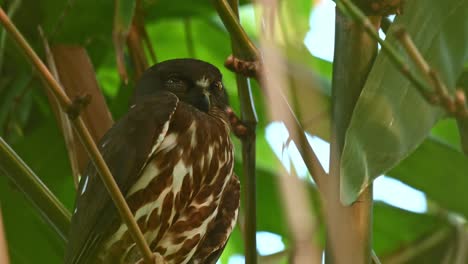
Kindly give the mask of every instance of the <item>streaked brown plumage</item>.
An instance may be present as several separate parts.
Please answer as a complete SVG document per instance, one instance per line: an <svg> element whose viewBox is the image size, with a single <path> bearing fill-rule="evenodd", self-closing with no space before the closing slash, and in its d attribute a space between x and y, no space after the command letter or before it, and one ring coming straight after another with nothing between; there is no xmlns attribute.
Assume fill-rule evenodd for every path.
<svg viewBox="0 0 468 264"><path fill-rule="evenodd" d="M128 114L113 127L102 140L101 150L139 225L151 249L161 255L167 263L215 263L223 249L234 226L239 205L239 182L233 172L233 149L229 136L229 126L225 110L228 105L225 91L221 82L221 75L215 67L202 61L186 59L168 61L155 65L146 72L137 86L135 101ZM90 165L81 181L77 196L76 210L73 217L69 244L64 263L134 263L142 258L127 229L118 216L116 210L97 175L94 166Z"/></svg>

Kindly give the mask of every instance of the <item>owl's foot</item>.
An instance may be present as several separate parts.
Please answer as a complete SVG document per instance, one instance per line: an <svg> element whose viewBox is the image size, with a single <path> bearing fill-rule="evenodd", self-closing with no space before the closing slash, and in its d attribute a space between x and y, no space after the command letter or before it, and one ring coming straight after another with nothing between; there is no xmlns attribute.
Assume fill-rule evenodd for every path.
<svg viewBox="0 0 468 264"><path fill-rule="evenodd" d="M254 133L255 132L251 129L250 129L248 125L243 122L229 106L226 111L231 127L232 132L240 139L244 139L248 137Z"/></svg>
<svg viewBox="0 0 468 264"><path fill-rule="evenodd" d="M238 58L237 58L233 55L231 55L226 59L225 64L226 68L236 73L239 73L247 77L249 77L254 78L258 80L261 78L261 74L262 66L259 60L251 61L242 60Z"/></svg>

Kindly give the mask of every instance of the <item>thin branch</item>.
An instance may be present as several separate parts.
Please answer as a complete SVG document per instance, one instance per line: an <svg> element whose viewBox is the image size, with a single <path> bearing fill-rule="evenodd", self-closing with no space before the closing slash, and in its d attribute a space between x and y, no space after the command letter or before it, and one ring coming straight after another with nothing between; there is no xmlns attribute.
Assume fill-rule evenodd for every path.
<svg viewBox="0 0 468 264"><path fill-rule="evenodd" d="M436 231L425 237L399 249L394 252L390 255L383 258L383 262L386 263L396 264L399 263L411 263L412 260L423 253L430 250L438 244L448 239L454 232L448 228L444 227Z"/></svg>
<svg viewBox="0 0 468 264"><path fill-rule="evenodd" d="M45 222L49 223L58 234L65 243L67 240L70 223L71 214L65 207L47 187L40 179L8 145L0 136L0 168L19 189L39 211Z"/></svg>
<svg viewBox="0 0 468 264"><path fill-rule="evenodd" d="M146 69L149 67L147 59L144 48L144 40L142 37L141 26L138 24L140 20L135 16L126 37L128 50L130 57L132 61L133 65L134 75L133 73L134 80L138 80Z"/></svg>
<svg viewBox="0 0 468 264"><path fill-rule="evenodd" d="M238 29L231 29L227 24L231 19L232 10L224 4L225 0L215 0L215 4L217 8L219 15L230 33L236 37L239 43L243 43L241 47L250 47L248 51L249 56L257 56L255 60L248 61L238 56L230 56L225 63L228 68L233 71L250 77L255 77L258 81L262 81L263 64L258 56L259 52L255 46L252 47L253 44L243 30L239 23L231 23L230 27L241 27ZM299 142L308 142L304 133L298 133L293 136L293 140L297 143L299 151L313 179L321 191L321 183L325 183L326 174L310 144L302 144ZM302 125L290 107L284 95L281 95L280 99L280 103L286 106L286 109L289 110L292 117L293 124L285 123L286 126L290 132L296 127L300 127L302 130ZM244 32L237 36L236 32ZM273 92L281 92L279 91L270 91ZM228 16L228 18L224 18L224 16ZM265 93L268 91L262 91Z"/></svg>
<svg viewBox="0 0 468 264"><path fill-rule="evenodd" d="M247 264L253 264L257 263L256 228L256 136L257 116L251 91L250 80L240 74L236 74L236 79L241 110L241 121L246 127L249 132L245 136L240 138L242 145L242 164L243 168L245 203L245 258ZM228 10L232 20L231 23L235 23L241 30L238 11L238 0L229 0L229 4L226 0L216 0L215 5L221 18L225 23L230 20L223 19L223 10ZM236 35L230 30L232 50L235 56L247 56L248 52L244 52L247 48L242 45L239 37L245 37L244 40L248 40L248 36ZM246 33L242 30L241 32Z"/></svg>
<svg viewBox="0 0 468 264"><path fill-rule="evenodd" d="M367 33L375 40L381 45L383 51L386 52L390 60L403 75L408 78L408 79L428 102L432 102L434 100L434 96L430 88L426 85L411 72L406 64L403 58L396 50L396 49L387 42L381 39L372 24L369 20L351 1L347 0L339 0L341 1L336 1L337 7L340 11L345 12L349 12L353 19L362 25Z"/></svg>
<svg viewBox="0 0 468 264"><path fill-rule="evenodd" d="M448 114L455 116L457 118L467 118L468 109L466 105L466 99L463 90L458 90L453 98L450 96L447 87L438 74L427 62L417 48L409 35L404 28L400 27L395 30L396 36L401 43L412 60L424 75L429 83L434 87L434 94L435 100L431 101L432 104L442 106Z"/></svg>
<svg viewBox="0 0 468 264"><path fill-rule="evenodd" d="M259 54L257 49L244 30L240 24L238 17L229 4L227 0L213 0L216 9L223 23L230 34L232 38L236 40L239 46L242 53L242 58L252 60L259 59Z"/></svg>
<svg viewBox="0 0 468 264"><path fill-rule="evenodd" d="M135 9L136 7L134 18L135 16L135 25L137 26L140 36L143 40L145 46L150 55L153 64L157 63L157 57L154 48L150 39L144 23L144 9L143 5L142 0L137 0Z"/></svg>
<svg viewBox="0 0 468 264"><path fill-rule="evenodd" d="M78 115L74 116L75 114L79 113L79 109L66 95L58 82L53 77L46 67L21 34L13 24L4 12L0 7L0 21L7 31L16 42L19 47L25 54L30 62L47 82L49 90L51 89L59 101L62 107L68 114L73 124L94 164L97 168L100 176L106 187L120 214L142 254L147 264L154 263L153 255L144 238L142 233L137 224L124 198L109 169L101 155L83 121Z"/></svg>
<svg viewBox="0 0 468 264"><path fill-rule="evenodd" d="M9 261L9 257L7 243L6 236L4 231L3 220L1 210L1 206L0 209L0 263L5 264L11 263Z"/></svg>
<svg viewBox="0 0 468 264"><path fill-rule="evenodd" d="M292 259L291 263L321 263L322 248L317 243L314 237L318 231L318 223L314 213L313 207L309 199L307 191L306 184L303 180L299 179L293 167L291 166L291 172L289 173L282 167L281 167L278 179L283 205L287 217L289 229L291 234L293 248L291 257ZM302 131L290 131L293 133L302 133Z"/></svg>
<svg viewBox="0 0 468 264"><path fill-rule="evenodd" d="M75 191L78 187L80 174L80 169L78 157L78 153L75 147L73 131L70 120L66 117L66 113L61 111L59 103L57 99L51 91L47 90L47 95L51 106L58 122L61 127L67 149L73 176ZM52 74L56 80L60 82L59 76L52 52L46 38L44 33L41 27L38 27L39 33L42 40L45 51L46 61Z"/></svg>
<svg viewBox="0 0 468 264"><path fill-rule="evenodd" d="M468 126L468 107L466 103L466 96L463 90L460 89L455 92L454 98L451 98L448 94L446 86L435 71L430 68L418 51L407 34L401 29L396 31L397 36L400 40L408 53L412 59L433 85L434 90L425 84L410 71L403 58L399 54L394 47L380 38L376 30L372 28L372 24L352 2L348 0L341 0L336 2L339 9L343 12L348 11L355 21L359 22L365 29L367 33L381 44L382 49L389 56L390 60L405 77L415 86L418 91L428 103L442 106L450 114L456 117L459 127L463 127L461 132L464 132ZM468 156L468 140L462 138L462 148Z"/></svg>
<svg viewBox="0 0 468 264"><path fill-rule="evenodd" d="M308 159L308 155L304 153L304 149L311 150L303 128L299 124L288 102L287 98L292 98L292 105L294 106L296 97L293 90L286 87L291 87L292 81L284 68L282 56L285 55L278 48L274 40L276 36L269 33L277 31L273 22L278 10L278 5L267 0L258 2L263 10L267 9L272 12L265 12L264 21L264 26L260 40L264 62L264 70L262 82L265 87L269 115L274 120L282 120L288 130L290 138L295 141L296 145L304 159ZM317 233L317 222L312 205L309 200L305 182L299 179L293 167L289 174L280 164L280 174L278 180L283 206L286 212L288 228L291 234L293 248L291 250L290 263L321 263L322 249L314 237ZM315 171L310 170L311 174L316 174ZM298 111L296 114L302 114ZM286 144L290 144L289 140Z"/></svg>

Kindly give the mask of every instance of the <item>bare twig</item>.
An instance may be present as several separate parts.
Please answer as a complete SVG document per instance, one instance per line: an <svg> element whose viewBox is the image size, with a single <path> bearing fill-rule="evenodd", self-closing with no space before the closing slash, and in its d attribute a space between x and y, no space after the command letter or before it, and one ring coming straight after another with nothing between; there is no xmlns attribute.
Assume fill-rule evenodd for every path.
<svg viewBox="0 0 468 264"><path fill-rule="evenodd" d="M253 264L257 263L256 228L256 143L256 136L255 132L257 123L257 118L250 85L250 80L240 74L236 74L236 79L241 110L241 121L245 126L248 133L241 137L242 149L243 168L245 203L245 219L244 223L245 231L245 258L247 264ZM238 0L215 0L215 5L221 18L226 25L226 17L221 14L227 10L230 14L231 23L238 25L241 30L239 19L238 8ZM240 41L239 36L230 31L232 49L234 54L238 56L246 57L249 53L245 52L246 48L241 45L246 42ZM244 40L249 38L245 36ZM242 30L240 32L246 33Z"/></svg>
<svg viewBox="0 0 468 264"><path fill-rule="evenodd" d="M257 65L257 67L254 67L256 72L255 77L260 78L264 75L258 71L262 71L262 63L260 61L259 52L242 28L240 24L232 21L236 17L228 5L224 4L225 0L215 0L214 2L219 14L230 34L236 38L239 43L243 43L242 46L246 48L241 50L248 55L244 58L239 58L239 56L235 56L227 61L228 65L232 64L237 60L240 64ZM293 139L297 143L299 151L305 162L306 166L321 191L321 183L326 181L326 173L325 171L319 162L315 153L309 144L301 144L298 142L308 142L304 133L296 133ZM303 128L301 124L288 104L283 94L279 98L282 105L284 105L286 110L289 111L293 118L291 120L293 123L286 122L285 124L290 132L295 126ZM271 92L277 92L281 93L281 91L268 91ZM255 60L259 60L259 62L255 62ZM241 71L239 73L246 73ZM263 92L268 93L265 90Z"/></svg>
<svg viewBox="0 0 468 264"><path fill-rule="evenodd" d="M417 48L409 35L403 27L400 27L395 30L395 34L412 60L423 74L434 89L434 100L429 102L433 104L442 106L448 114L455 116L457 118L467 118L466 114L468 111L466 104L465 94L462 90L458 90L453 98L449 94L447 87L438 74L426 61Z"/></svg>
<svg viewBox="0 0 468 264"><path fill-rule="evenodd" d="M250 39L247 34L241 26L236 14L230 6L226 0L212 0L218 13L226 28L232 37L234 37L239 44L243 59L254 60L259 58L258 50Z"/></svg>
<svg viewBox="0 0 468 264"><path fill-rule="evenodd" d="M132 60L134 72L134 80L138 80L146 69L148 68L148 63L144 49L144 39L142 38L142 34L141 29L144 27L139 25L139 19L135 16L130 27L127 38L127 45L129 54Z"/></svg>
<svg viewBox="0 0 468 264"><path fill-rule="evenodd" d="M49 101L58 122L61 127L62 132L66 144L71 167L73 175L73 179L75 188L77 190L80 176L80 167L79 162L78 153L75 147L73 131L70 121L66 116L66 114L60 108L60 104L57 99L54 95L50 90L46 90ZM44 33L41 27L38 27L39 34L42 39L47 63L50 70L55 79L60 82L58 73L53 56L46 38Z"/></svg>
<svg viewBox="0 0 468 264"><path fill-rule="evenodd" d="M4 264L8 264L9 262L9 256L8 251L7 242L4 230L3 224L3 220L1 210L1 206L0 209L0 263Z"/></svg>
<svg viewBox="0 0 468 264"><path fill-rule="evenodd" d="M396 51L396 49L387 42L383 40L379 37L378 33L370 21L351 1L347 0L341 0L336 2L337 8L343 12L349 12L353 19L362 25L367 33L375 40L381 45L383 51L386 52L390 60L396 67L416 88L427 101L430 102L434 100L432 90L426 85L411 72L405 62L401 55Z"/></svg>
<svg viewBox="0 0 468 264"><path fill-rule="evenodd" d="M154 263L154 257L145 240L142 233L137 224L107 165L101 155L83 121L78 115L72 122L94 164L97 168L102 179L122 218L130 230L131 234L142 254L147 264ZM30 62L42 76L59 101L62 108L68 113L73 109L73 103L66 95L58 82L53 77L47 68L4 12L0 7L0 21L7 31L16 42L19 48L23 51Z"/></svg>
<svg viewBox="0 0 468 264"><path fill-rule="evenodd" d="M293 249L292 252L292 263L321 263L322 248L317 243L314 238L318 231L317 221L313 213L314 211L312 205L309 200L306 187L305 182L298 178L293 167L291 165L291 172L288 174L282 166L280 170L280 174L278 178L280 191L282 195L283 206L286 213L290 232L291 232ZM291 131L297 133L301 133L301 131Z"/></svg>
<svg viewBox="0 0 468 264"><path fill-rule="evenodd" d="M453 231L445 227L444 227L419 240L412 244L401 248L396 251L390 255L383 258L383 262L387 264L410 263L415 257L420 255L424 252L429 250L450 237L453 233Z"/></svg>
<svg viewBox="0 0 468 264"><path fill-rule="evenodd" d="M153 64L158 62L157 61L157 57L153 46L151 40L148 35L144 22L144 9L143 5L142 0L137 0L136 2L135 19L135 24L137 27L140 34L141 39L142 38L146 48L150 55Z"/></svg>
<svg viewBox="0 0 468 264"><path fill-rule="evenodd" d="M263 10L268 9L273 11L264 16L263 29L260 40L264 59L262 79L266 96L269 114L274 120L282 120L286 126L288 130L290 138L294 141L304 159L311 165L310 158L303 150L311 150L303 129L299 124L290 107L286 98L291 97L287 88L290 81L286 72L283 67L282 55L274 41L275 36L269 33L277 31L274 23L270 23L276 15L277 5L266 0L259 2ZM293 247L291 250L291 263L321 263L322 249L314 238L317 232L317 220L313 214L314 210L308 198L305 182L299 179L292 167L289 175L280 164L280 169L281 173L278 177L279 186L286 215L289 229L291 233ZM310 173L317 177L316 170L311 168ZM316 163L320 169L321 166L317 159Z"/></svg>

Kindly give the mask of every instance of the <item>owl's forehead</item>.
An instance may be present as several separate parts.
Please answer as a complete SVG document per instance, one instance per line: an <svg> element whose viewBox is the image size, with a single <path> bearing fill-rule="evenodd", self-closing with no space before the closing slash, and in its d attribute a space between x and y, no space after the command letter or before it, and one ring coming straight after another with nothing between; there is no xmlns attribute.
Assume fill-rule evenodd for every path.
<svg viewBox="0 0 468 264"><path fill-rule="evenodd" d="M188 78L195 82L208 83L215 81L221 80L222 77L220 71L214 66L206 62L197 60L189 59L179 59L177 60L172 60L162 64L160 69L163 76L178 75Z"/></svg>

